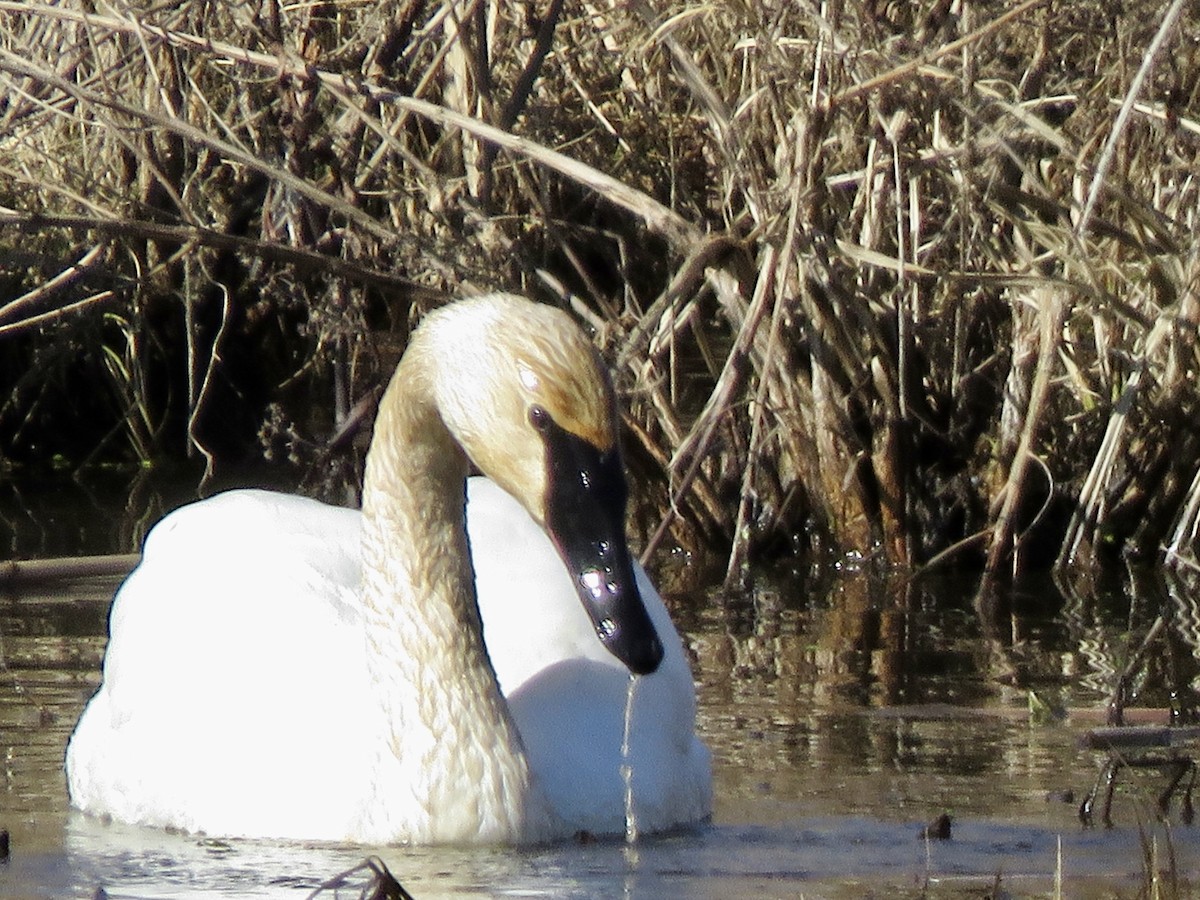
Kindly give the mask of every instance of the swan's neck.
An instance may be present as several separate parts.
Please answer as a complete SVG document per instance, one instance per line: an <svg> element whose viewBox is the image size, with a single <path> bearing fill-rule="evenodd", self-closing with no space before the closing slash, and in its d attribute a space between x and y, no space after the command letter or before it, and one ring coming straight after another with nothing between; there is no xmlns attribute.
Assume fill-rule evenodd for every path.
<svg viewBox="0 0 1200 900"><path fill-rule="evenodd" d="M466 458L437 415L420 375L401 365L381 405L365 473L363 504L363 599L367 628L367 666L383 714L376 779L368 820L383 840L407 839L416 842L507 842L537 839L549 826L549 813L532 780L527 759L484 646L464 523Z"/></svg>

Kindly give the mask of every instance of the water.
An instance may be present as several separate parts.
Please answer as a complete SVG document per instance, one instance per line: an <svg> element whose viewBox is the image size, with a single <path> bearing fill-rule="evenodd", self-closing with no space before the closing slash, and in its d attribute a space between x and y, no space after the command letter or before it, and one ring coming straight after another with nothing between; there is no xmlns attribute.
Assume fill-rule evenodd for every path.
<svg viewBox="0 0 1200 900"><path fill-rule="evenodd" d="M1019 595L1000 636L981 626L971 608L970 585L954 581L921 585L845 573L815 582L772 577L747 597L691 596L674 601L699 685L699 729L714 753L715 809L711 825L678 834L520 850L367 848L251 841L218 841L98 822L68 810L61 766L66 739L99 676L112 582L0 593L0 827L11 832L11 859L0 865L0 897L91 897L102 886L109 897L303 897L374 852L415 897L744 897L979 896L997 880L1016 897L1053 889L1060 840L1067 896L1137 896L1147 871L1143 847L1154 847L1163 868L1193 882L1200 871L1200 838L1172 806L1169 825L1156 822L1153 801L1165 777L1149 769L1122 775L1110 829L1083 829L1075 813L1105 756L1079 746L1080 733L1099 722L1114 673L1123 669L1160 609L1174 609L1173 626L1134 685L1137 706L1165 706L1170 669L1195 680L1194 596L1180 586L1137 582L1133 590L1098 588L1079 594L1040 584ZM1028 686L1071 711L1067 720L1034 725L1028 712ZM944 812L953 817L950 841L925 840L923 827ZM61 519L75 536L91 527L78 516ZM77 551L121 550L82 543Z"/></svg>
<svg viewBox="0 0 1200 900"><path fill-rule="evenodd" d="M635 707L638 678L631 674L628 682L626 702L624 711L621 750L622 763L621 772L624 788L625 822L625 839L627 844L631 845L637 842L639 835L633 786L633 771L630 755L633 714Z"/></svg>

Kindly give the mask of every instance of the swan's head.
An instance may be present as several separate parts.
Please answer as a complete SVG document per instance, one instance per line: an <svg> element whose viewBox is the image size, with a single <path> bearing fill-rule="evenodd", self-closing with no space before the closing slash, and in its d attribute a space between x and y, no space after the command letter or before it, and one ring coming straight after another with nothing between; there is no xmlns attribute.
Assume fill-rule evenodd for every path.
<svg viewBox="0 0 1200 900"><path fill-rule="evenodd" d="M441 418L476 466L518 500L548 533L572 575L580 599L605 647L635 674L654 673L665 653L639 593L625 533L627 488L617 440L617 415L613 387L596 350L565 312L512 295L491 295L457 302L428 316L409 350L423 354L434 377L431 385Z"/></svg>

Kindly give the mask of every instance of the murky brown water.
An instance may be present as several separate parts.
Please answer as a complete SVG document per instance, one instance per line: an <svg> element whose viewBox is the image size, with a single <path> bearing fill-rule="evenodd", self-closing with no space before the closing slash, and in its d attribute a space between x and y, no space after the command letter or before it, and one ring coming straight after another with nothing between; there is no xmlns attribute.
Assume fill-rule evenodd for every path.
<svg viewBox="0 0 1200 900"><path fill-rule="evenodd" d="M1200 835L1172 808L1170 825L1156 823L1154 799L1165 778L1154 771L1137 772L1123 781L1114 806L1115 828L1082 829L1075 813L1103 757L1078 745L1079 733L1095 724L1112 681L1160 608L1176 609L1171 636L1136 683L1138 705L1165 705L1167 668L1196 670L1193 599L1178 586L1158 594L1103 591L1065 597L1047 584L1018 597L1001 640L985 635L971 609L969 584L948 581L919 586L844 571L821 588L788 586L786 579L742 597L682 597L677 618L692 647L701 700L700 727L715 756L716 808L712 825L692 832L643 840L634 848L608 842L513 852L383 848L376 851L414 896L739 897L978 896L997 879L1016 897L1052 891L1060 841L1067 896L1137 896L1147 870L1143 846L1155 845L1163 867L1190 881L1200 874ZM66 738L99 676L111 582L53 590L0 591L0 749L5 762L0 791L0 826L11 834L11 858L0 866L1 897L91 897L102 886L109 897L301 897L365 857L365 849L246 841L223 842L104 824L68 811L61 764ZM1026 684L1073 711L1068 721L1041 725L1029 720ZM921 828L942 812L954 819L950 841L925 841ZM82 543L79 550L121 550Z"/></svg>

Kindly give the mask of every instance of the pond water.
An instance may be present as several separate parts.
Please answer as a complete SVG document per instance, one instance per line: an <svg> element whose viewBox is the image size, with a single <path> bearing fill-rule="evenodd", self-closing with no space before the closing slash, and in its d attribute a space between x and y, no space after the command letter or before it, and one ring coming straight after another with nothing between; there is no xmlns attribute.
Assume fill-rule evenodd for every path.
<svg viewBox="0 0 1200 900"><path fill-rule="evenodd" d="M98 680L113 580L0 590L0 828L10 833L10 856L0 864L0 897L183 897L302 897L375 854L414 897L742 897L981 896L998 882L1011 896L1053 895L1056 870L1066 882L1065 896L1137 896L1157 871L1166 896L1200 874L1200 834L1182 820L1178 798L1161 822L1154 801L1169 779L1155 768L1123 771L1115 796L1112 827L1083 828L1076 813L1107 754L1080 746L1080 735L1103 722L1105 701L1160 611L1169 623L1130 681L1138 717L1164 722L1172 681L1195 679L1197 596L1181 584L1150 578L1063 592L1050 582L1015 593L999 628L983 628L972 608L972 583L962 578L913 583L842 567L836 573L798 578L775 572L743 596L697 593L670 599L693 658L700 699L699 728L714 754L716 804L712 824L680 834L514 851L381 848L218 840L106 824L69 811L61 766L67 736ZM0 502L11 554L120 551L141 532L108 510L91 517L66 506L39 519L38 538ZM952 817L950 840L925 839L925 826L943 813ZM1067 716L1030 716L1031 687Z"/></svg>

